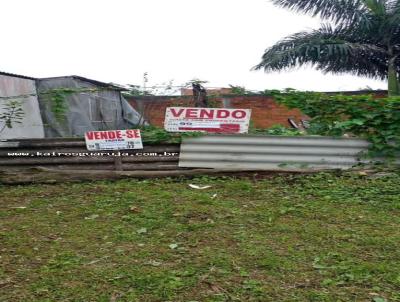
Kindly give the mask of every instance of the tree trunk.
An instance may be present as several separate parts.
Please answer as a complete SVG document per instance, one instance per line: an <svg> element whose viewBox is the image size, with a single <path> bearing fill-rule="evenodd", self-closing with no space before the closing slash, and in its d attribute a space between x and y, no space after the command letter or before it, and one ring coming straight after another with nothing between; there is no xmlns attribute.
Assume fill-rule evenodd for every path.
<svg viewBox="0 0 400 302"><path fill-rule="evenodd" d="M399 96L400 94L400 87L399 78L397 73L396 66L395 62L397 57L393 57L389 59L388 74L388 92L389 96Z"/></svg>

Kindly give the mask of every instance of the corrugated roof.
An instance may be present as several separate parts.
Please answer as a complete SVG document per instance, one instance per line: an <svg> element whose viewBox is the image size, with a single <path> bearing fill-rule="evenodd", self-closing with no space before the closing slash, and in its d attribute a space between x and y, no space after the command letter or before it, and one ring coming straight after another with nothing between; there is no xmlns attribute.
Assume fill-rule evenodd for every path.
<svg viewBox="0 0 400 302"><path fill-rule="evenodd" d="M61 78L71 78L76 79L93 84L100 87L108 88L116 90L127 90L123 88L114 84L107 83L87 78L80 76L75 75L67 76L52 77L42 78L36 78L17 74L0 71L0 75L2 75L21 78L25 79L34 80L45 80Z"/></svg>
<svg viewBox="0 0 400 302"><path fill-rule="evenodd" d="M0 71L0 75L2 75L19 78L23 79L34 80L34 81L39 80L46 80L64 78L71 78L90 83L94 85L106 88L109 88L117 90L125 90L125 89L121 87L114 84L107 83L94 80L79 76L75 75L67 76L56 77L40 78L35 78L22 75L8 72Z"/></svg>
<svg viewBox="0 0 400 302"><path fill-rule="evenodd" d="M107 83L91 79L80 76L74 75L70 75L72 76L63 76L55 77L41 78L37 80L45 80L67 78L71 78L76 79L93 84L100 87L108 88L116 90L126 90L126 89L116 85L115 84Z"/></svg>
<svg viewBox="0 0 400 302"><path fill-rule="evenodd" d="M16 74L4 72L0 71L0 75L2 75L16 77L20 78L33 80L37 80L37 78L35 78L27 76Z"/></svg>

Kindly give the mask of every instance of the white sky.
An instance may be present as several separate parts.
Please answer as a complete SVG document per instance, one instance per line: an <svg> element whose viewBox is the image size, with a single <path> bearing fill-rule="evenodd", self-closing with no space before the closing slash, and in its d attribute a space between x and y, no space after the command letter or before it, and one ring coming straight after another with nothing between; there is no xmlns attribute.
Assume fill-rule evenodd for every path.
<svg viewBox="0 0 400 302"><path fill-rule="evenodd" d="M1 10L2 46L0 50L0 70L36 77L45 77L69 75L79 75L101 81L123 84L142 84L144 71L149 73L149 86L172 80L178 85L195 78L210 81L206 86L219 87L230 84L243 86L253 90L292 88L323 91L356 90L367 86L377 89L385 89L387 83L349 75L343 76L324 75L310 68L287 72L266 74L262 71L249 71L259 62L265 48L287 35L306 29L319 27L320 20L289 12L274 6L267 0L89 0L2 0L0 6Z"/></svg>

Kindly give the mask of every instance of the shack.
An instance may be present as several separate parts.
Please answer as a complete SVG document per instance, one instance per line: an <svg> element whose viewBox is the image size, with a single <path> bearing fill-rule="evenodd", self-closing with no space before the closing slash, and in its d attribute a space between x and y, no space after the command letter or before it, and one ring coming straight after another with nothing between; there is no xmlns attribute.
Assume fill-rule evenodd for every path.
<svg viewBox="0 0 400 302"><path fill-rule="evenodd" d="M143 123L138 112L130 106L121 94L122 88L118 86L78 76L69 76L45 78L34 78L0 72L0 139L59 137L82 137L86 131L102 130L125 129L136 127ZM15 100L19 101L23 114L21 119L13 122L10 129L5 123L1 116L6 114L10 103Z"/></svg>
<svg viewBox="0 0 400 302"><path fill-rule="evenodd" d="M46 78L37 80L37 86L41 111L46 137L59 137L82 136L88 131L101 130L124 129L135 127L140 123L140 116L128 103L121 94L122 88L118 86L109 84L78 76L67 76L63 77Z"/></svg>

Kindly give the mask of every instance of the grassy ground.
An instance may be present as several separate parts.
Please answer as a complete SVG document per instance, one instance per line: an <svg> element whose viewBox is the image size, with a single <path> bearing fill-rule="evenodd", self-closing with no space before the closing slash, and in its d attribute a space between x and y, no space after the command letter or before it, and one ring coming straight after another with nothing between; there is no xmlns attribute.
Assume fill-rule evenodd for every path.
<svg viewBox="0 0 400 302"><path fill-rule="evenodd" d="M190 180L119 181L76 184L0 187L0 301L250 301L400 301L400 175L392 175L378 178L356 175L343 175L317 174L312 176L281 177L263 180L216 178L201 178ZM213 186L199 191L188 187L190 183Z"/></svg>

